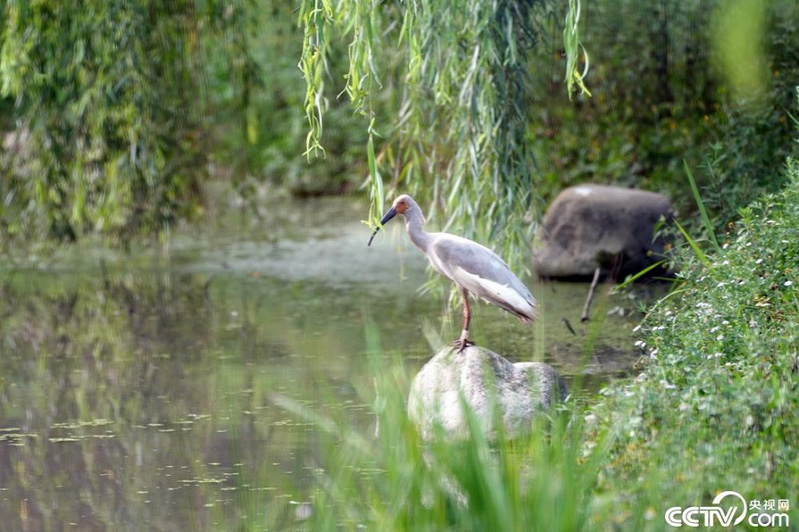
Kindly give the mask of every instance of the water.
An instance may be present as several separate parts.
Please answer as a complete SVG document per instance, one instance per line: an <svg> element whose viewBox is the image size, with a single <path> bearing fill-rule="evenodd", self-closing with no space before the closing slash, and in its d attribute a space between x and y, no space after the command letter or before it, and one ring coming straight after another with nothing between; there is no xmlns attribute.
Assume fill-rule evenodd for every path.
<svg viewBox="0 0 799 532"><path fill-rule="evenodd" d="M342 418L368 435L372 430L373 374L400 361L413 373L431 356L430 342L454 340L460 330L460 306L447 313L444 289L421 295L417 290L427 279L424 257L408 243L402 223L391 224L367 250L368 228L361 223L363 203L341 198L264 204L261 219L232 212L217 214L206 226L173 233L168 254L145 248L124 256L93 245L66 251L45 268L3 269L0 281L0 519L4 530L170 530L280 529L307 517L315 470L319 467L317 426L279 406L290 400L313 416ZM558 368L572 384L573 392L589 396L607 379L629 371L635 359L630 332L636 321L635 302L621 297L599 297L594 307L598 318L586 326L579 323L586 285L528 282L544 310L542 319L529 329L494 307L474 304L473 335L477 342L515 360L543 359ZM368 354L370 342L378 342L380 355Z"/></svg>

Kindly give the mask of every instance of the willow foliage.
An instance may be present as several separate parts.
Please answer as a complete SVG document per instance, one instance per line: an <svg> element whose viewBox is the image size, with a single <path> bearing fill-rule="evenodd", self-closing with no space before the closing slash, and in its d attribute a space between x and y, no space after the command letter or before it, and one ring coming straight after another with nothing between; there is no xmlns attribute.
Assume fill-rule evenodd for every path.
<svg viewBox="0 0 799 532"><path fill-rule="evenodd" d="M374 223L384 204L383 173L391 173L391 188L410 191L434 213L440 208L449 215L442 225L462 225L463 232L482 240L500 240L511 263L518 266L529 245L533 216L538 207L535 189L534 163L527 139L529 51L538 42L539 25L551 12L546 0L409 0L405 2L385 2L377 0L304 0L299 15L306 35L300 65L307 81L306 110L309 122L307 154L321 153L326 95L326 65L333 41L343 37L349 38L349 69L344 89L356 111L364 115L370 137L366 147L373 201L370 216ZM583 87L581 74L577 72L579 3L571 1L564 40L568 58L567 87ZM379 123L384 106L393 106L397 113L388 123ZM390 88L396 95L393 101L383 95Z"/></svg>
<svg viewBox="0 0 799 532"><path fill-rule="evenodd" d="M177 220L199 210L199 181L202 174L201 136L198 132L198 118L191 105L197 93L192 68L198 28L194 1L139 0L134 2L23 2L10 0L4 4L0 75L3 96L13 98L16 136L7 141L0 195L0 236L4 243L29 237L47 237L69 241L88 231L100 231L123 241L136 234L158 233Z"/></svg>

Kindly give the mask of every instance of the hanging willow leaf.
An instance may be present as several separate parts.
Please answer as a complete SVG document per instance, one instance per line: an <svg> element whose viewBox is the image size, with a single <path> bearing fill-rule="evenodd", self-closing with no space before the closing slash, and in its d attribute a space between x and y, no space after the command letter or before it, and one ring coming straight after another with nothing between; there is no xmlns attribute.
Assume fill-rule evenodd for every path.
<svg viewBox="0 0 799 532"><path fill-rule="evenodd" d="M569 9L567 13L564 31L564 47L566 52L567 62L565 79L569 96L578 89L583 93L589 96L592 95L583 82L589 70L589 62L588 55L581 43L579 37L579 27L581 8L580 0L569 0ZM584 69L581 73L578 69L578 61L581 55L581 51L585 61Z"/></svg>
<svg viewBox="0 0 799 532"><path fill-rule="evenodd" d="M300 19L307 36L300 65L309 84L306 106L310 128L308 154L320 148L322 140L322 93L325 83L317 76L334 40L349 38L349 72L344 90L355 110L365 116L370 132L367 155L372 190L370 216L383 210L383 186L379 165L392 165L390 190L412 193L427 209L432 222L501 248L513 268L523 269L533 230L531 211L536 206L534 163L527 138L530 64L528 58L537 41L536 14L549 4L542 0L411 0L397 4L371 0L331 0L322 20L318 17L320 0L303 0ZM585 90L582 73L577 73L579 46L579 2L571 0L567 52L567 90L575 84ZM391 105L397 110L393 120L376 124L376 108ZM379 130L382 147L376 145L374 130ZM385 97L382 88L392 86L395 90ZM392 157L375 157L375 152L388 153ZM441 210L447 214L443 220L435 220Z"/></svg>
<svg viewBox="0 0 799 532"><path fill-rule="evenodd" d="M0 224L0 228L14 228L0 233L0 247L8 247L11 239L71 241L88 231L101 231L123 245L136 236L157 234L179 219L188 218L201 207L199 184L205 174L206 160L199 131L198 74L192 67L196 52L193 42L201 26L194 1L167 2L139 0L132 2L94 2L88 10L84 2L0 2L2 37L0 44L0 77L3 95L14 100L13 116L19 138L28 138L20 147L21 159L3 172L4 202L11 198Z"/></svg>

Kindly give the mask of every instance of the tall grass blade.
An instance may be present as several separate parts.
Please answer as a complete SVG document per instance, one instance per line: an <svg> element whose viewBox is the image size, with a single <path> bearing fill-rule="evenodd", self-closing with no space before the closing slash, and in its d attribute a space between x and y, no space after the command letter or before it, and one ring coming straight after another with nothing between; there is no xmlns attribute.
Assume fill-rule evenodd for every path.
<svg viewBox="0 0 799 532"><path fill-rule="evenodd" d="M710 220L701 197L693 175L686 161L684 159L684 166L694 198L700 211L701 217L709 236L711 242L715 248L716 252L720 253L721 249L717 241L714 227Z"/></svg>
<svg viewBox="0 0 799 532"><path fill-rule="evenodd" d="M700 248L696 241L690 237L690 236L682 226L680 223L675 220L675 224L678 228L683 236L689 244L696 254L698 258L704 266L708 266L710 262L706 255Z"/></svg>
<svg viewBox="0 0 799 532"><path fill-rule="evenodd" d="M632 284L637 280L645 276L650 272L655 269L664 265L667 261L667 259L661 259L631 276L628 276L623 282L619 284L614 288L614 292L621 290Z"/></svg>

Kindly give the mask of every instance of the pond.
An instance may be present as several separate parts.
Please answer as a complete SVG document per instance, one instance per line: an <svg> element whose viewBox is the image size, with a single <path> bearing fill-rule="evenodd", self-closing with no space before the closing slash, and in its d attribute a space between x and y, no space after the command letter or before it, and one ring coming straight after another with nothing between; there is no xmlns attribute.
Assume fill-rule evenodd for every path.
<svg viewBox="0 0 799 532"><path fill-rule="evenodd" d="M432 355L431 344L456 338L460 329L460 302L447 310L448 285L440 283L427 293L418 292L428 279L425 259L408 241L401 223L391 224L368 249L363 199L331 198L300 201L263 202L259 216L227 205L201 226L184 228L171 235L168 252L145 248L119 254L89 243L62 252L45 266L34 268L2 266L0 284L0 518L6 530L156 531L278 529L303 519L318 463L318 426L281 408L282 397L321 415L342 416L368 434L373 429L374 373L399 362L412 374ZM589 397L607 380L630 371L636 359L631 332L640 316L635 310L639 298L599 296L594 305L594 321L579 324L587 285L527 281L543 308L541 320L527 328L495 307L474 304L473 339L513 360L543 360L555 366L570 382L572 393Z"/></svg>

